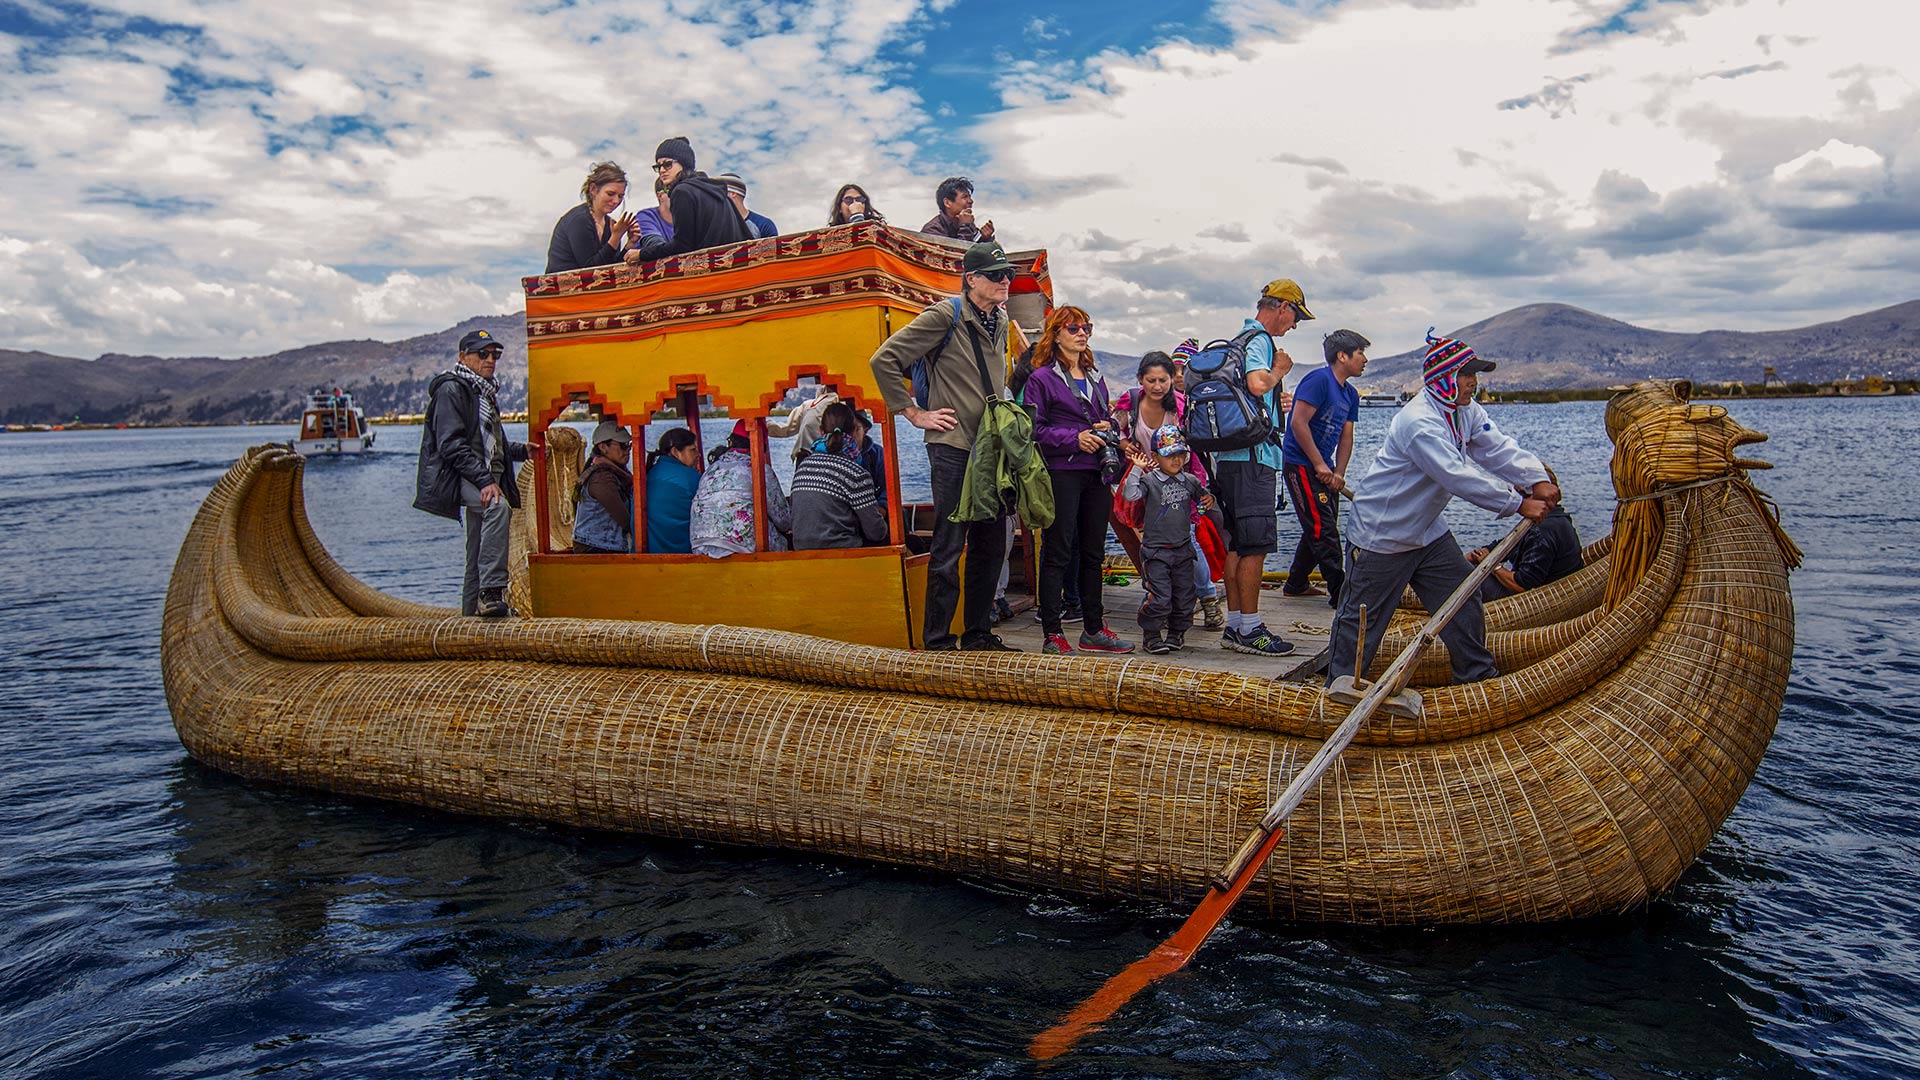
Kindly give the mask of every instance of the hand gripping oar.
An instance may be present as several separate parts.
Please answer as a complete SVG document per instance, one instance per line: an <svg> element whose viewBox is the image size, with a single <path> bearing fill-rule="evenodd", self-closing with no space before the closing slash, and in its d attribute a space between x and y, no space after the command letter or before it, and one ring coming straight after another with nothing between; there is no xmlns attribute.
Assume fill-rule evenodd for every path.
<svg viewBox="0 0 1920 1080"><path fill-rule="evenodd" d="M1419 657L1433 641L1534 523L1523 517L1477 566L1423 626L1417 639L1395 659L1287 787L1215 880L1196 909L1170 938L1116 975L1051 1028L1037 1035L1029 1045L1030 1056L1045 1060L1064 1054L1084 1035L1096 1029L1150 983L1185 966L1249 886L1285 831L1281 826L1380 705L1403 687Z"/></svg>

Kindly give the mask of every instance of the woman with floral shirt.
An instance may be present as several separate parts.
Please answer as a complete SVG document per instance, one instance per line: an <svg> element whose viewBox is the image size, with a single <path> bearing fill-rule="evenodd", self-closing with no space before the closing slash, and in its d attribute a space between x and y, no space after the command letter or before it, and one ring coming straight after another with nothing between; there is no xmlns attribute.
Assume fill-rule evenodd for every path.
<svg viewBox="0 0 1920 1080"><path fill-rule="evenodd" d="M690 509L690 534L693 552L716 558L754 551L755 528L752 472L746 421L738 421L725 449L703 474ZM792 525L789 503L768 461L765 467L766 502L769 519L769 549L790 550L788 538Z"/></svg>

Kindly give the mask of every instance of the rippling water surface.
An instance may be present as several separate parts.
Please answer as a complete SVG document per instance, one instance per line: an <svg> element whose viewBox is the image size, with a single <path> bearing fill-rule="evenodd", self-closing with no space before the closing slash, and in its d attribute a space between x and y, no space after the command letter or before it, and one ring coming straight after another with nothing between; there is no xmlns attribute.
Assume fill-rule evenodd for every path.
<svg viewBox="0 0 1920 1080"><path fill-rule="evenodd" d="M242 782L194 764L173 735L157 668L160 611L173 556L201 497L244 448L292 430L234 429L0 435L0 565L10 598L0 630L6 699L0 758L0 1075L583 1075L655 1068L668 1075L1025 1075L1029 1036L1171 931L1185 912L1164 905L1100 903L864 864L467 818ZM1920 1073L1920 753L1920 576L1914 568L1920 402L1905 400L1735 402L1735 417L1774 436L1758 453L1780 467L1760 477L1808 558L1793 578L1799 633L1792 683L1773 745L1738 810L1674 891L1640 913L1548 927L1384 932L1228 924L1191 968L1159 985L1049 1074L1064 1076L1744 1075ZM412 599L456 603L461 547L453 524L409 509L417 429L385 429L372 459L313 463L305 481L315 526L342 564L375 586ZM1555 463L1584 536L1599 536L1611 511L1598 404L1497 408L1496 421ZM1455 513L1462 540L1492 539L1501 527L1472 511ZM1364 412L1360 458L1369 457L1389 413ZM912 438L902 460L924 494L924 460Z"/></svg>

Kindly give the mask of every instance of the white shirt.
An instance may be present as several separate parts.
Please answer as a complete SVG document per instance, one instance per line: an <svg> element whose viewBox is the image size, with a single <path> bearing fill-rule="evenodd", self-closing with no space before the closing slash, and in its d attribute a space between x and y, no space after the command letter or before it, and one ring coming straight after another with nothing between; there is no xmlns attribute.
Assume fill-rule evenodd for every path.
<svg viewBox="0 0 1920 1080"><path fill-rule="evenodd" d="M1401 553L1425 547L1449 532L1441 513L1455 495L1505 518L1517 511L1524 498L1514 489L1549 479L1540 460L1497 429L1477 401L1460 406L1455 413L1462 441L1456 442L1443 414L1424 392L1403 406L1392 419L1384 442L1365 478L1357 485L1347 538L1357 549L1386 554Z"/></svg>

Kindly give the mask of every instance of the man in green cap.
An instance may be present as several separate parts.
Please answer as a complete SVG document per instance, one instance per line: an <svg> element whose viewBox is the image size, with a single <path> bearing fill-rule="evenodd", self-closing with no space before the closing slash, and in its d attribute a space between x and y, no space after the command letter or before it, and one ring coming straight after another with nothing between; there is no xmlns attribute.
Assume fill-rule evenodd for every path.
<svg viewBox="0 0 1920 1080"><path fill-rule="evenodd" d="M930 650L1014 651L991 632L997 570L1006 557L1006 515L970 522L948 521L960 501L973 442L989 397L1005 395L1009 317L1003 310L1015 271L1000 244L985 240L968 248L962 262L961 295L932 305L886 340L869 361L890 413L900 415L924 432L934 500L934 527L926 593L923 647ZM914 365L926 358L926 399L915 402L911 392ZM957 642L950 628L956 605L963 608L964 630ZM970 564L962 605L959 565L964 551Z"/></svg>

